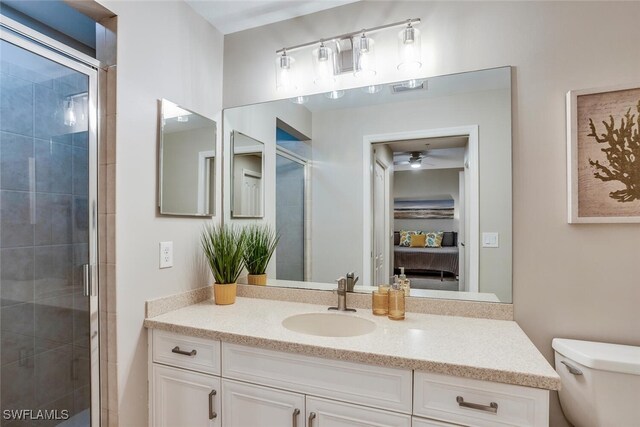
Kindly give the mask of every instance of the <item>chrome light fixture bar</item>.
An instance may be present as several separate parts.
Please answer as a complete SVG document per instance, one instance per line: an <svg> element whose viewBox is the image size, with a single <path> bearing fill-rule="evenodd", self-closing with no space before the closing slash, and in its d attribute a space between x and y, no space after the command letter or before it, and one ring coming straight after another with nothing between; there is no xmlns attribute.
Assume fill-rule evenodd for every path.
<svg viewBox="0 0 640 427"><path fill-rule="evenodd" d="M313 41L283 48L276 51L276 54L280 54L284 52L290 52L319 44L324 42L341 40L342 39L349 39L355 36L359 36L363 33L369 34L375 32L391 28L402 26L412 26L420 24L420 18L414 18L369 28L361 29L357 31L342 34L327 38L318 39Z"/></svg>

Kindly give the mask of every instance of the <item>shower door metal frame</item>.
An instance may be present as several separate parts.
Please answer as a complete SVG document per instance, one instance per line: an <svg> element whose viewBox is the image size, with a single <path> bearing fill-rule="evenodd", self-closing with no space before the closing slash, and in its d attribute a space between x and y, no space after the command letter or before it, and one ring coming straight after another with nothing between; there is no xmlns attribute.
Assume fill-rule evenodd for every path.
<svg viewBox="0 0 640 427"><path fill-rule="evenodd" d="M98 148L99 141L98 134L99 125L98 103L98 72L102 69L100 61L74 49L17 22L4 16L0 16L0 39L34 54L40 56L85 75L88 77L88 166L89 176L88 189L89 243L88 276L89 286L88 290L90 327L89 331L91 370L91 404L90 409L91 427L100 427L100 351L99 308L98 303L99 287L97 267L98 263Z"/></svg>

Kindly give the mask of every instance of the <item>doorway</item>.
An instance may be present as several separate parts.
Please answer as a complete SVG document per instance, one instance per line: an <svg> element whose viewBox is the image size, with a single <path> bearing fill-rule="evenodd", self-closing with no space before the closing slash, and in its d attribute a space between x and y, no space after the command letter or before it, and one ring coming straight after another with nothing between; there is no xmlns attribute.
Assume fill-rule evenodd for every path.
<svg viewBox="0 0 640 427"><path fill-rule="evenodd" d="M0 118L0 262L2 273L0 280L0 303L2 354L2 377L10 387L2 387L0 398L1 410L23 410L56 409L50 414L58 423L67 422L80 426L100 425L97 244L97 69L65 51L46 48L37 42L38 35L18 35L4 24L0 33Z"/></svg>
<svg viewBox="0 0 640 427"><path fill-rule="evenodd" d="M376 157L373 151L392 143L411 144L422 140L465 137L464 161L461 155L456 161L456 168L463 172L464 186L464 205L462 222L464 242L458 239L458 229L453 238L453 243L447 243L455 248L455 252L463 251L462 260L464 264L460 265L460 258L456 257L456 266L446 270L439 270L441 279L447 272L456 279L455 288L442 288L448 290L479 292L479 182L478 159L478 127L474 125L452 128L434 129L365 136L363 140L364 187L363 192L363 233L364 237L363 254L365 283L372 283L376 278L380 267L376 265L377 259L376 242L379 238L376 232L379 228L375 218L376 205L375 190ZM416 152L409 151L405 160L407 164L412 163L423 157L425 149ZM395 246L390 244L391 248L386 263L390 271L394 270ZM464 269L462 287L459 281L459 270ZM390 223L394 222L394 214L392 209L388 216ZM459 190L457 170L456 173L456 194ZM394 164L394 175L399 169ZM398 240L394 232L393 241ZM437 200L437 202L449 202L442 200ZM450 208L455 209L453 203Z"/></svg>

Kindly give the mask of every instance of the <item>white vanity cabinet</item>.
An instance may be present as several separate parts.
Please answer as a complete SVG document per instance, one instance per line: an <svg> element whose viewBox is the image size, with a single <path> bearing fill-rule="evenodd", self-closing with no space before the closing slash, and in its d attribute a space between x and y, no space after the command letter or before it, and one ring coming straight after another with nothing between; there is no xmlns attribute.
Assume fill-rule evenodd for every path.
<svg viewBox="0 0 640 427"><path fill-rule="evenodd" d="M500 426L547 427L549 391L545 390L431 373L308 356L180 335L150 328L150 425L154 427L332 427L435 427L458 426L489 427Z"/></svg>

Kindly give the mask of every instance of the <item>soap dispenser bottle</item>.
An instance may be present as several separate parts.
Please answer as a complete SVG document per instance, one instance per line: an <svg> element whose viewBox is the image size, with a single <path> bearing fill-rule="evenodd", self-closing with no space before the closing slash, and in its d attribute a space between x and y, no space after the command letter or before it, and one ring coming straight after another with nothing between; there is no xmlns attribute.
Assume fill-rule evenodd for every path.
<svg viewBox="0 0 640 427"><path fill-rule="evenodd" d="M400 272L399 281L400 287L403 291L406 297L410 296L410 281L406 276L404 272L404 267L400 267Z"/></svg>

